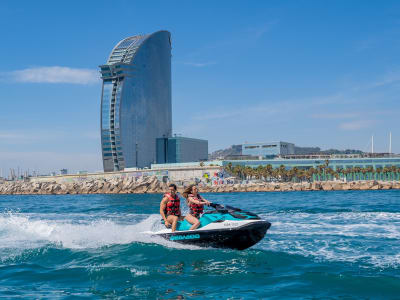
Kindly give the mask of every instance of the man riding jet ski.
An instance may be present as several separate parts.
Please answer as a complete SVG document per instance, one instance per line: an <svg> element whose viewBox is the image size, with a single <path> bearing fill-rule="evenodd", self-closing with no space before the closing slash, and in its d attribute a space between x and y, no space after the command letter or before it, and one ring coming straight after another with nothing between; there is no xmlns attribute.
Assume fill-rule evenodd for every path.
<svg viewBox="0 0 400 300"><path fill-rule="evenodd" d="M265 235L271 224L252 213L244 211L240 209L229 206L225 206L213 203L207 202L214 210L206 211L198 218L199 224L196 229L190 230L193 226L193 220L186 218L183 220L177 205L177 198L166 194L163 199L160 206L160 212L165 222L166 227L171 224L173 229L168 228L155 232L147 232L152 235L161 237L165 239L179 243L195 245L204 247L225 248L243 250L252 246L260 241ZM168 205L175 207L169 210L170 213L175 213L173 217L168 213ZM173 223L168 221L173 219ZM165 200L172 198L171 200Z"/></svg>

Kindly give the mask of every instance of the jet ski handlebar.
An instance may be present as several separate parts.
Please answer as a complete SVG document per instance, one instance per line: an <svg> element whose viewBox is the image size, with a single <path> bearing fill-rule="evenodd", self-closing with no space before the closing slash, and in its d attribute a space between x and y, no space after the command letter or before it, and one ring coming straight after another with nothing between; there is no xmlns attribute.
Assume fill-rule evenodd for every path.
<svg viewBox="0 0 400 300"><path fill-rule="evenodd" d="M254 217L259 218L256 214L246 211L241 210L240 208L236 208L228 205L223 205L215 203L210 203L210 205L208 206L213 207L217 211L221 213L234 213L239 212L244 213L250 216Z"/></svg>
<svg viewBox="0 0 400 300"><path fill-rule="evenodd" d="M214 203L210 203L210 205L208 206L215 208L217 210L230 210L241 211L241 209L230 206L225 206L220 204Z"/></svg>
<svg viewBox="0 0 400 300"><path fill-rule="evenodd" d="M215 208L216 209L224 207L223 206L219 204L215 203L211 203L211 201L209 206Z"/></svg>

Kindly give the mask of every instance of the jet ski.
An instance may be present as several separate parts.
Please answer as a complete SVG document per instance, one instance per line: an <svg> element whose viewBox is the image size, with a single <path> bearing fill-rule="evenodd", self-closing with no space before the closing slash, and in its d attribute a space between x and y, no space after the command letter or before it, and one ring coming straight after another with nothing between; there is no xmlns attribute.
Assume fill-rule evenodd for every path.
<svg viewBox="0 0 400 300"><path fill-rule="evenodd" d="M194 245L203 247L224 248L243 250L252 246L261 241L272 224L264 220L255 214L237 208L211 203L212 210L205 211L200 218L200 227L194 230L188 230L192 226L187 220L178 221L176 232L172 232L171 229L165 229L155 232L147 232L151 234L177 243Z"/></svg>

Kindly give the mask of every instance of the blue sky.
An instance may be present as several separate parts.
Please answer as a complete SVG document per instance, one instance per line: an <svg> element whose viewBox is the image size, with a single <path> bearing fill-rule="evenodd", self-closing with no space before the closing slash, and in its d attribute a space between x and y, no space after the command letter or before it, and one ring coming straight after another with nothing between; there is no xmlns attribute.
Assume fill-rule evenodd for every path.
<svg viewBox="0 0 400 300"><path fill-rule="evenodd" d="M34 169L42 173L63 168L94 171L102 169L100 148L99 123L101 85L97 67L104 63L113 47L118 41L128 36L165 29L172 33L172 70L173 132L187 136L208 139L210 151L245 142L259 142L277 140L292 142L300 146L318 146L322 148L352 148L367 151L370 147L371 135L375 137L375 151L388 151L389 131L393 136L393 152L400 153L400 1L118 1L0 1L1 64L0 69L0 168L5 175L9 168Z"/></svg>

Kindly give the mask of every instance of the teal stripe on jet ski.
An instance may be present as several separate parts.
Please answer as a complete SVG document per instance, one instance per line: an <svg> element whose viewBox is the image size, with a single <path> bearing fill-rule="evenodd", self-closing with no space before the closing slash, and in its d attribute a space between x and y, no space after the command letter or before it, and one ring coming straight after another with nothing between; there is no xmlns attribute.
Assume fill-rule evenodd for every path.
<svg viewBox="0 0 400 300"><path fill-rule="evenodd" d="M199 239L200 237L200 235L198 234L190 234L188 235L175 235L170 237L170 240L173 241L182 240L195 239Z"/></svg>
<svg viewBox="0 0 400 300"><path fill-rule="evenodd" d="M211 214L204 214L200 219L200 228L217 221L222 221L226 220L231 221L241 221L247 219L254 219L254 216L250 216L242 212L237 212L235 213L244 217L242 218L236 218L230 214L219 214L215 213ZM189 230L192 225L186 220L178 222L177 229L178 231L182 231Z"/></svg>

